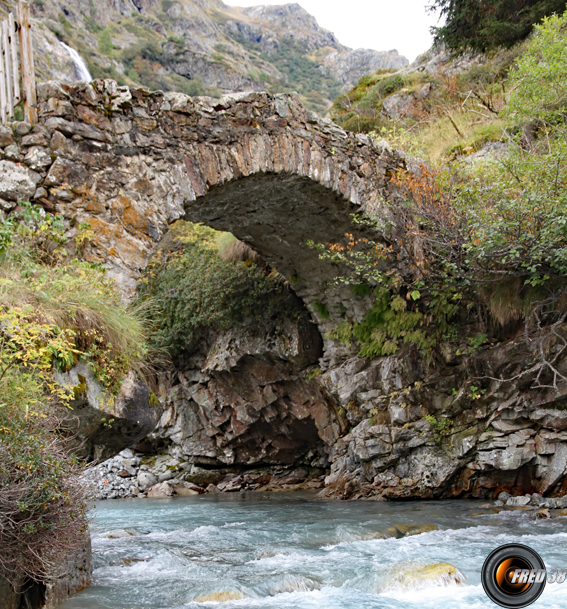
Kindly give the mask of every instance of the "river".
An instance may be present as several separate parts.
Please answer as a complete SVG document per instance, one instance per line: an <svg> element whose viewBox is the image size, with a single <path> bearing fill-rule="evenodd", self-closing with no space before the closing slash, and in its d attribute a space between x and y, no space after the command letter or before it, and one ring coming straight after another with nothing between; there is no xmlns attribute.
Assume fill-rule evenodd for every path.
<svg viewBox="0 0 567 609"><path fill-rule="evenodd" d="M220 495L158 499L102 501L93 508L91 527L95 568L92 586L66 602L61 609L173 609L215 606L224 609L351 609L414 608L427 609L496 608L484 593L480 581L480 568L490 551L503 543L522 542L539 552L549 568L567 567L567 518L535 521L529 512L518 511L478 516L480 501L383 502L344 502L320 500L303 493L285 494L229 493ZM413 580L411 575L430 563L452 563L466 578L466 583L443 585L443 580ZM567 609L567 584L549 584L533 608ZM398 538L389 535L413 525L435 525L437 529Z"/></svg>

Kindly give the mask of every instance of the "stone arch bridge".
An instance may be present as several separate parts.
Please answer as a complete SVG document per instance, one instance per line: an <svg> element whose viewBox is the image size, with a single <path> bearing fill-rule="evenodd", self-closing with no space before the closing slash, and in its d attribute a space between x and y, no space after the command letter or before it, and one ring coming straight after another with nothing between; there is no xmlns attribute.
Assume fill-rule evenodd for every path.
<svg viewBox="0 0 567 609"><path fill-rule="evenodd" d="M39 86L39 123L30 133L24 124L15 129L18 142L21 171L27 174L18 184L7 183L0 194L4 198L34 197L45 206L58 210L74 227L87 220L96 233L89 255L103 262L124 293L132 295L138 276L170 223L180 218L203 223L220 230L229 231L247 243L283 275L298 278L293 287L313 313L312 304L327 297L327 307L332 313L335 299L349 298L349 290L325 292L324 285L337 271L304 245L309 238L321 242L341 241L346 232L360 234L360 228L353 224L351 214L377 207L388 192L389 174L404 163L403 156L375 143L368 136L349 134L334 124L311 113L290 96L247 93L213 99L121 87L109 79L66 86L52 81ZM321 330L328 321L317 318Z"/></svg>

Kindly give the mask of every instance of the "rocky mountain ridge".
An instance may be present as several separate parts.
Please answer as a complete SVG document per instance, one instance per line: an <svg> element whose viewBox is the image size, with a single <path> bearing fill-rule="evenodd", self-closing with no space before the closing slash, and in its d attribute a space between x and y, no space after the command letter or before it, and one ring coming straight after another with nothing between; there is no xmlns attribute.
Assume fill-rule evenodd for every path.
<svg viewBox="0 0 567 609"><path fill-rule="evenodd" d="M298 4L241 8L229 7L219 0L117 0L110 2L87 0L32 0L31 5L35 25L36 67L38 79L74 81L79 80L75 63L60 41L78 51L85 60L93 77L112 77L122 84L142 84L152 89L214 95L244 91L297 92L311 109L324 112L343 88L351 86L363 75L377 70L402 68L409 62L395 50L382 52L366 49L353 50L341 45L334 34L320 27L315 19ZM0 16L15 6L14 0L0 8Z"/></svg>

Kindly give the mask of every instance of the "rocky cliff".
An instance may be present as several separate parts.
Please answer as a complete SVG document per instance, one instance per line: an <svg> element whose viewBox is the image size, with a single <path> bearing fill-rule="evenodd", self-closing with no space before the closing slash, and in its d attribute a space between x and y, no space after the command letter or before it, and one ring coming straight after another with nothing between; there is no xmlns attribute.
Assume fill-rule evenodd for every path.
<svg viewBox="0 0 567 609"><path fill-rule="evenodd" d="M43 80L55 79L73 81L80 79L75 63L60 41L79 51L86 61L93 77L113 77L123 84L142 84L153 89L181 91L192 94L217 94L237 91L264 90L275 92L297 91L312 109L324 112L344 86L351 86L364 74L381 69L397 69L409 63L395 51L352 50L340 44L332 33L320 27L312 16L297 4L235 8L227 6L219 0L89 0L36 0L31 3L35 26L36 64L38 77ZM15 4L12 0L0 9L0 15Z"/></svg>

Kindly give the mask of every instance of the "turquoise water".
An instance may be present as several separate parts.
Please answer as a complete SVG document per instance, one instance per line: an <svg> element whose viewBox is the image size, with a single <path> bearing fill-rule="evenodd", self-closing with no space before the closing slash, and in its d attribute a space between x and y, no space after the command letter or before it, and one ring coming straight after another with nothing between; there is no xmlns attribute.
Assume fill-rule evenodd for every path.
<svg viewBox="0 0 567 609"><path fill-rule="evenodd" d="M92 532L95 572L92 586L63 604L63 609L169 609L215 607L226 609L340 609L423 608L427 609L496 608L484 593L480 581L480 568L489 551L504 543L519 542L536 549L550 568L567 567L567 517L535 522L527 512L503 512L497 515L473 516L481 502L465 501L402 502L343 502L318 500L307 494L273 494L239 493L153 500L119 500L100 502L93 510ZM393 572L411 574L426 564L451 563L467 578L464 584L443 585L443 581L429 580L400 587L392 576ZM567 583L549 585L532 608L567 609ZM435 524L439 529L404 538L382 538L390 525ZM243 597L238 600L200 602L203 594L222 593Z"/></svg>

